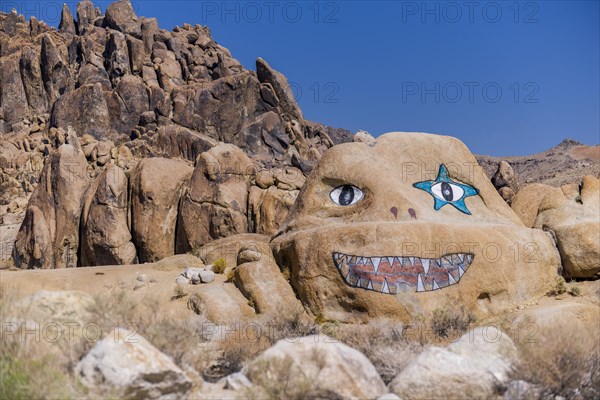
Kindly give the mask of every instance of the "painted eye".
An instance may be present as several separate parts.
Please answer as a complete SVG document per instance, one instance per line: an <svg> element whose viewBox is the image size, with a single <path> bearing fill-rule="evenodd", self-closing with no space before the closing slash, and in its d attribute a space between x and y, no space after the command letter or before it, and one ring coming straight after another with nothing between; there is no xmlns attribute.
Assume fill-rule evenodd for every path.
<svg viewBox="0 0 600 400"><path fill-rule="evenodd" d="M433 195L441 200L444 200L450 202L454 202L460 200L464 194L464 190L459 186L455 184L446 182L440 182L435 184L431 186L431 191Z"/></svg>
<svg viewBox="0 0 600 400"><path fill-rule="evenodd" d="M363 198L363 194L362 190L352 185L344 185L338 187L334 189L330 192L330 197L333 202L337 204L342 206L346 206L355 204Z"/></svg>

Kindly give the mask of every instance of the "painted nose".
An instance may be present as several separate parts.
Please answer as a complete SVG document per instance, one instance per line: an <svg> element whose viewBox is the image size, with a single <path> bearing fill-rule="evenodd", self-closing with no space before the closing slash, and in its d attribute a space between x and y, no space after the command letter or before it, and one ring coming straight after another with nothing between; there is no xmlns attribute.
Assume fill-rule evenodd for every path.
<svg viewBox="0 0 600 400"><path fill-rule="evenodd" d="M416 212L413 208L408 208L408 210L407 211L411 219L417 219ZM398 209L395 207L390 208L391 215L393 215L396 220L398 216Z"/></svg>

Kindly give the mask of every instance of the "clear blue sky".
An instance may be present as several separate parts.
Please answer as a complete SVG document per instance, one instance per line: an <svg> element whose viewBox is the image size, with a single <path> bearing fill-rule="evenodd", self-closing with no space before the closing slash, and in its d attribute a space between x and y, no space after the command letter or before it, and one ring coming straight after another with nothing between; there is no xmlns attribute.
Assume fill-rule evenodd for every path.
<svg viewBox="0 0 600 400"><path fill-rule="evenodd" d="M160 26L167 29L186 23L208 25L218 43L228 48L246 68L254 69L255 59L260 56L289 78L306 118L353 131L364 129L375 135L394 130L421 131L458 136L476 153L498 155L521 155L542 151L569 137L592 145L600 142L600 10L598 1L459 1L455 2L389 1L132 1L139 16L158 17ZM11 5L27 15L36 14L54 25L58 22L53 8L63 3L0 0L4 11ZM98 1L103 11L110 2Z"/></svg>

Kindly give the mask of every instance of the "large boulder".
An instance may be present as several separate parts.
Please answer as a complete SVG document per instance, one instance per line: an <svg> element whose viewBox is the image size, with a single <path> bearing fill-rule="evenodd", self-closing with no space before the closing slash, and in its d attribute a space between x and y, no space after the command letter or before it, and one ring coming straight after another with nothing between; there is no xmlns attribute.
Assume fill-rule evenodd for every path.
<svg viewBox="0 0 600 400"><path fill-rule="evenodd" d="M104 22L105 26L123 33L132 35L137 38L141 38L141 24L134 11L130 0L120 0L111 4L107 7Z"/></svg>
<svg viewBox="0 0 600 400"><path fill-rule="evenodd" d="M250 189L249 196L249 202L248 219L251 223L251 231L262 234L268 235L272 235L276 233L285 217L294 203L300 191L296 190L289 191L279 189L275 186L271 186L265 190L259 188L254 186Z"/></svg>
<svg viewBox="0 0 600 400"><path fill-rule="evenodd" d="M51 127L63 128L66 132L71 127L80 137L87 133L98 139L102 139L106 137L111 129L111 119L107 103L100 84L92 84L90 85L85 85L63 96L54 104L51 117Z"/></svg>
<svg viewBox="0 0 600 400"><path fill-rule="evenodd" d="M502 387L509 383L509 375L517 361L517 351L509 335L492 326L475 329L462 337L456 342L446 348L430 347L423 352L394 378L390 385L390 389L402 399L415 400L426 400L436 398L455 398L488 399L502 393Z"/></svg>
<svg viewBox="0 0 600 400"><path fill-rule="evenodd" d="M159 158L147 158L140 161L131 173L131 195L132 231L133 241L137 249L140 262L153 262L175 254L175 232L180 198L188 184L194 169L184 161ZM197 227L198 221L190 221Z"/></svg>
<svg viewBox="0 0 600 400"><path fill-rule="evenodd" d="M140 335L122 328L117 328L96 344L81 360L75 368L75 373L81 377L84 384L91 387L106 386L110 389L117 389L124 398L139 399L143 398L152 399L176 399L184 397L191 388L192 383L182 370L167 356L159 351Z"/></svg>
<svg viewBox="0 0 600 400"><path fill-rule="evenodd" d="M110 165L99 175L89 191L82 215L81 244L81 266L111 265L128 265L137 263L136 248L132 242L132 238L128 224L128 180L123 169L115 165Z"/></svg>
<svg viewBox="0 0 600 400"><path fill-rule="evenodd" d="M28 106L25 88L22 81L19 66L19 59L16 57L7 57L2 59L0 66L0 83L2 86L0 93L0 102L4 111L4 119L9 124L21 121L27 114L28 110Z"/></svg>
<svg viewBox="0 0 600 400"><path fill-rule="evenodd" d="M78 266L79 227L84 195L90 184L90 180L86 170L87 164L85 156L72 145L66 144L61 146L50 155L41 174L40 181L32 196L22 225L18 234L14 249L14 258L16 265L22 268L57 268L74 267Z"/></svg>
<svg viewBox="0 0 600 400"><path fill-rule="evenodd" d="M253 243L241 248L238 258L238 264L235 270L235 284L240 290L252 303L257 313L272 315L296 315L304 309L296 297L291 286L280 270L274 259L267 243Z"/></svg>
<svg viewBox="0 0 600 400"><path fill-rule="evenodd" d="M421 133L389 133L378 138L374 144L348 143L335 146L326 152L313 170L286 219L271 243L278 264L290 267L292 283L302 302L315 314L331 320L348 321L366 320L373 317L390 317L406 321L449 305L462 304L467 312L483 317L545 293L553 281L560 267L560 258L550 238L543 231L526 228L498 193L465 145L455 138Z"/></svg>
<svg viewBox="0 0 600 400"><path fill-rule="evenodd" d="M373 399L387 393L385 385L375 368L367 358L360 352L323 335L281 340L253 360L245 367L244 372L251 381L255 384L266 387L267 391L279 385L287 385L288 392L293 392L297 396L312 398L360 398Z"/></svg>
<svg viewBox="0 0 600 400"><path fill-rule="evenodd" d="M535 183L524 186L512 199L511 206L513 210L519 217L525 226L530 228L533 227L539 211L539 207L545 196L550 193L560 193L561 189L543 184Z"/></svg>
<svg viewBox="0 0 600 400"><path fill-rule="evenodd" d="M563 186L563 190L553 191L546 195L540 204L538 214L534 224L535 228L541 229L553 232L561 258L565 275L574 278L591 278L600 272L600 221L598 217L600 213L600 180L592 176L585 176L582 180L580 185L573 187L571 191Z"/></svg>
<svg viewBox="0 0 600 400"><path fill-rule="evenodd" d="M247 211L248 193L250 182L254 173L254 166L250 158L239 148L230 144L219 144L198 157L187 195L183 198L178 227L178 251L186 251L190 249L197 248L212 240L247 232L248 228L246 215Z"/></svg>

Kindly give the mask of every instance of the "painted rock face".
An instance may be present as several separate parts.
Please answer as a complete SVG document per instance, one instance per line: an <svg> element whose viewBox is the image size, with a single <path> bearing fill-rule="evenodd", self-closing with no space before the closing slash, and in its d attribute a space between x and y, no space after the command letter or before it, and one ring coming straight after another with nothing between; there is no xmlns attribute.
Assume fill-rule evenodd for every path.
<svg viewBox="0 0 600 400"><path fill-rule="evenodd" d="M429 312L436 308L463 306L477 314L498 311L544 292L553 280L561 261L552 242L542 231L525 228L499 195L468 149L457 139L444 136L415 133L389 133L378 138L374 144L352 143L335 146L325 154L309 177L286 221L273 239L271 246L280 266L291 268L293 286L303 302L317 315L341 321L363 320L368 317L392 317L407 321L420 314Z"/></svg>

